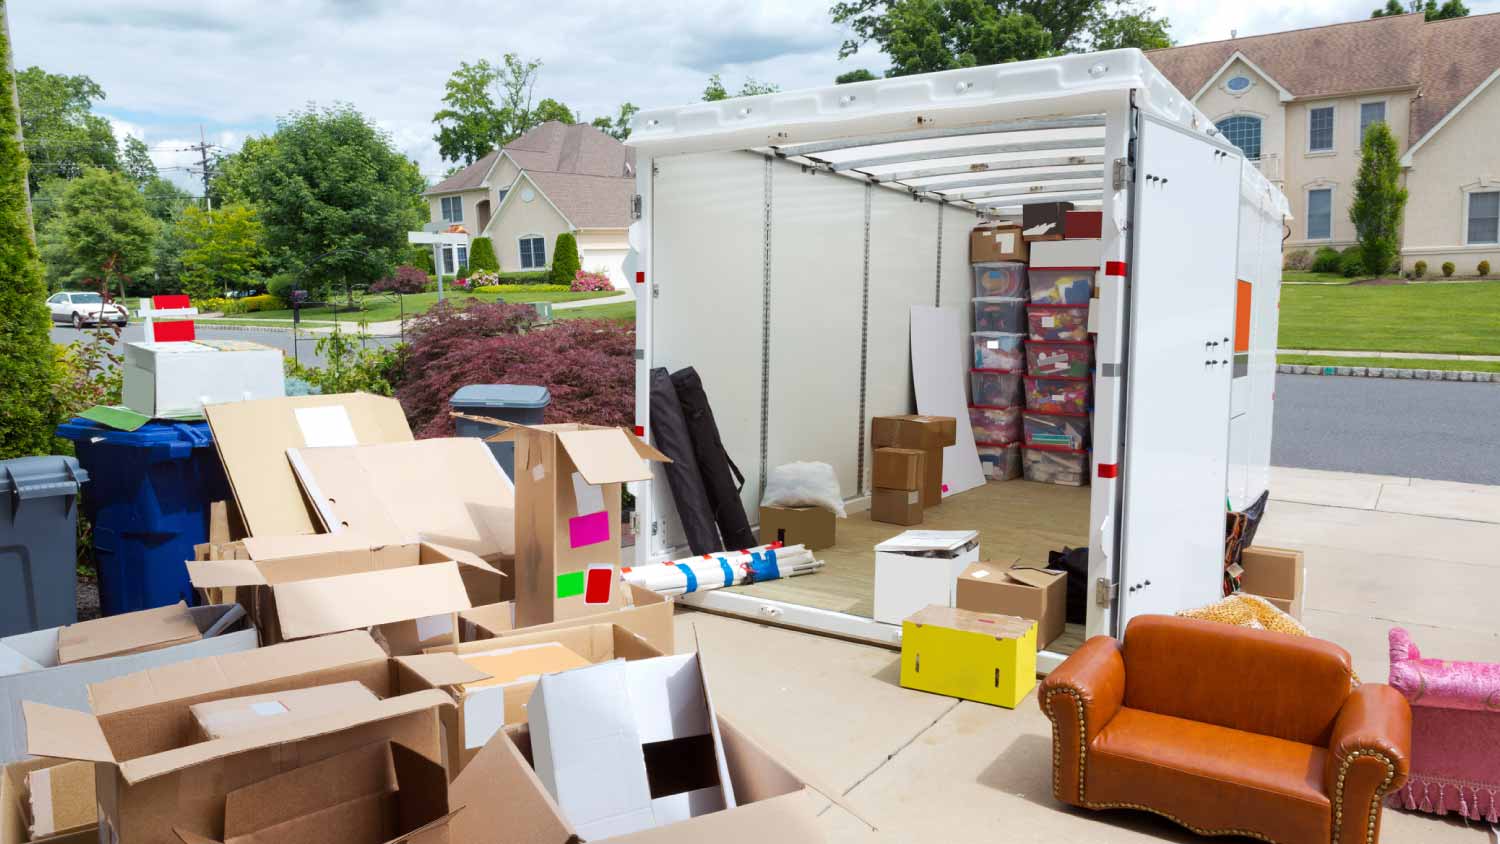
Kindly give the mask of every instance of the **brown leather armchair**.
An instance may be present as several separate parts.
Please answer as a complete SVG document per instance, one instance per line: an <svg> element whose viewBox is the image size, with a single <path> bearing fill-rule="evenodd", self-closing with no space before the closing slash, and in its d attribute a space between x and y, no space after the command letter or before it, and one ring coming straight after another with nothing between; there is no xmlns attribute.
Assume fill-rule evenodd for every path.
<svg viewBox="0 0 1500 844"><path fill-rule="evenodd" d="M1129 808L1157 813L1201 835L1238 835L1276 844L1373 844L1378 841L1383 797L1406 782L1410 755L1411 713L1404 696L1384 684L1365 684L1352 689L1349 653L1327 641L1169 616L1139 616L1128 624L1123 644L1109 637L1092 638L1042 682L1037 698L1053 727L1053 793L1062 802L1090 809Z"/></svg>

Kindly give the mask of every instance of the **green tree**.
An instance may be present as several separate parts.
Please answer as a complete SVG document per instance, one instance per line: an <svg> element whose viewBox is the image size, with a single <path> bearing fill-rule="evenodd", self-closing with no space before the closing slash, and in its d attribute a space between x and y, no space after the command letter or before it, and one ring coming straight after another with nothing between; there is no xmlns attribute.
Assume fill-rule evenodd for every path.
<svg viewBox="0 0 1500 844"><path fill-rule="evenodd" d="M274 136L252 136L246 138L237 152L219 155L211 159L208 197L214 206L250 202L253 191L250 184L257 160L270 155L274 147Z"/></svg>
<svg viewBox="0 0 1500 844"><path fill-rule="evenodd" d="M1167 18L1154 18L1155 8L1148 6L1136 9L1127 7L1122 9L1102 10L1090 26L1091 39L1090 50L1103 50L1133 48L1144 50L1160 49L1174 46L1168 30L1169 24Z"/></svg>
<svg viewBox="0 0 1500 844"><path fill-rule="evenodd" d="M54 178L77 178L88 166L116 170L120 167L117 144L109 121L91 111L94 102L105 99L103 88L89 77L50 74L38 67L30 67L16 75L16 86L19 98L21 131L31 165L29 177L31 190L34 194L44 181Z"/></svg>
<svg viewBox="0 0 1500 844"><path fill-rule="evenodd" d="M1366 130L1362 143L1361 160L1349 216L1356 227L1364 270L1371 275L1388 274L1398 252L1400 227L1408 192L1401 184L1401 170L1398 146L1387 124L1382 121L1371 124Z"/></svg>
<svg viewBox="0 0 1500 844"><path fill-rule="evenodd" d="M738 92L732 96L738 97L751 96L779 92L781 87L773 83L762 82L748 76ZM710 76L702 97L703 101L713 102L727 99L731 96L723 84L721 74L715 73Z"/></svg>
<svg viewBox="0 0 1500 844"><path fill-rule="evenodd" d="M252 208L239 204L231 204L210 212L194 207L185 209L176 224L183 246L181 254L181 283L185 293L198 298L205 298L236 289L248 289L259 283L261 266L264 258L264 229Z"/></svg>
<svg viewBox="0 0 1500 844"><path fill-rule="evenodd" d="M151 178L140 188L149 213L155 218L164 222L171 220L184 208L193 205L195 201L191 195L166 179L157 176Z"/></svg>
<svg viewBox="0 0 1500 844"><path fill-rule="evenodd" d="M578 271L581 267L581 263L574 234L570 232L563 232L557 236L550 272L549 283L571 285Z"/></svg>
<svg viewBox="0 0 1500 844"><path fill-rule="evenodd" d="M127 135L121 145L119 156L122 171L128 179L142 189L153 180L158 178L158 170L150 156L148 147L142 140L134 136Z"/></svg>
<svg viewBox="0 0 1500 844"><path fill-rule="evenodd" d="M533 106L533 93L542 62L522 59L513 53L506 53L498 64L482 59L474 63L462 62L445 83L444 108L433 115L439 130L434 138L444 159L469 164L498 147L503 146L545 120L558 120L569 123L576 122L576 116L561 103L547 98Z"/></svg>
<svg viewBox="0 0 1500 844"><path fill-rule="evenodd" d="M1469 16L1470 11L1461 0L1446 0L1440 5L1434 0L1412 0L1405 6L1398 0L1387 0L1384 7L1374 10L1371 14L1372 18L1404 15L1414 13L1423 13L1426 21L1442 20Z"/></svg>
<svg viewBox="0 0 1500 844"><path fill-rule="evenodd" d="M0 25L0 323L6 327L0 333L0 426L0 459L50 453L57 414L54 387L59 374L49 333L49 317L45 303L46 291L27 206L27 159L20 143L16 94L12 73L8 25ZM5 20L5 4L0 1L0 24Z"/></svg>
<svg viewBox="0 0 1500 844"><path fill-rule="evenodd" d="M859 68L861 69L852 70L838 75L835 79L835 84L846 84L855 82L870 81L878 78L874 73L867 69Z"/></svg>
<svg viewBox="0 0 1500 844"><path fill-rule="evenodd" d="M617 115L613 118L605 116L596 117L591 123L594 127L616 139L623 141L629 138L631 133L630 121L640 109L628 101L620 105Z"/></svg>
<svg viewBox="0 0 1500 844"><path fill-rule="evenodd" d="M182 283L182 255L185 245L177 223L177 216L163 221L153 246L153 271L150 285L140 285L143 291L154 294L183 292Z"/></svg>
<svg viewBox="0 0 1500 844"><path fill-rule="evenodd" d="M393 148L390 138L349 105L328 108L313 107L281 117L273 137L255 145L235 179L235 192L254 207L265 230L265 242L277 270L295 271L307 281L308 289L343 290L352 303L352 291L384 276L407 251L406 232L420 227L429 214L420 194L426 185L417 167Z"/></svg>
<svg viewBox="0 0 1500 844"><path fill-rule="evenodd" d="M490 237L475 237L470 245L468 256L470 269L477 272L482 271L499 272L499 266Z"/></svg>
<svg viewBox="0 0 1500 844"><path fill-rule="evenodd" d="M550 98L545 98L537 104L533 114L535 126L545 122L554 121L569 125L575 124L579 122L578 116L564 104Z"/></svg>
<svg viewBox="0 0 1500 844"><path fill-rule="evenodd" d="M90 167L68 183L61 193L59 206L41 230L40 240L50 282L57 286L75 285L87 279L100 279L102 268L110 266L122 282L133 281L151 269L154 243L161 225L149 214L143 196L121 173Z"/></svg>

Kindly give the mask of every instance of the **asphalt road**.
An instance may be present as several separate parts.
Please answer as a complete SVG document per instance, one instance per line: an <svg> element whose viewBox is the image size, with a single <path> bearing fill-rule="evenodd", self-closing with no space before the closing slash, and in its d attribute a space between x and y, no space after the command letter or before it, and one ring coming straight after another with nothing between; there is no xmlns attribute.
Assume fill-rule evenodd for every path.
<svg viewBox="0 0 1500 844"><path fill-rule="evenodd" d="M1398 380L1355 377L1277 375L1272 457L1273 465L1500 485L1500 384Z"/></svg>
<svg viewBox="0 0 1500 844"><path fill-rule="evenodd" d="M252 342L280 349L289 356L293 355L293 332L285 330L270 330L223 328L214 328L201 322L195 326L197 338L214 340L232 340ZM305 365L322 366L326 361L316 353L316 337L303 334L296 341L296 356ZM96 329L86 328L81 332L70 327L54 326L51 332L53 342L65 345L93 333ZM127 342L143 340L143 326L137 322L132 322L126 326L123 339ZM394 343L396 338L382 338L370 342Z"/></svg>

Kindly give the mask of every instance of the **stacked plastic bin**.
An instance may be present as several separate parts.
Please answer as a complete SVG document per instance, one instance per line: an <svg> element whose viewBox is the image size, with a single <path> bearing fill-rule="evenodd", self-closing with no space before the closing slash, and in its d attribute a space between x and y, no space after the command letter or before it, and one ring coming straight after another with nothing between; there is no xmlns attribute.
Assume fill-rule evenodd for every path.
<svg viewBox="0 0 1500 844"><path fill-rule="evenodd" d="M1027 264L1019 262L974 263L973 334L970 418L982 467L988 480L1007 480L1020 477L1022 470L1022 417L1024 410L1025 349L1028 291Z"/></svg>
<svg viewBox="0 0 1500 844"><path fill-rule="evenodd" d="M1093 343L1087 327L1088 309L1093 290L1095 267L1042 268L1033 266L1028 273L1027 339L1025 343L1026 369L1022 429L1024 445L1023 470L1027 480L1078 486L1088 483Z"/></svg>

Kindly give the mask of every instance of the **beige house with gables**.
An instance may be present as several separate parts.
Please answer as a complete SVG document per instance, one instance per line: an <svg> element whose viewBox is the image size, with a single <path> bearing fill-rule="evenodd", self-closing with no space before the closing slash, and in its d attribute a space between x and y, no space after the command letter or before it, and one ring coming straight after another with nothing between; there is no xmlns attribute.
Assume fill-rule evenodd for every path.
<svg viewBox="0 0 1500 844"><path fill-rule="evenodd" d="M1388 123L1399 145L1409 197L1403 228L1401 255L1403 270L1424 259L1434 275L1443 261L1454 261L1459 275L1474 275L1478 261L1487 259L1500 274L1500 13L1429 22L1419 13L1164 49L1148 53L1148 58L1285 192L1294 214L1285 249L1342 248L1357 241L1349 214L1364 128L1376 120Z"/></svg>
<svg viewBox="0 0 1500 844"><path fill-rule="evenodd" d="M631 221L631 202L635 192L634 151L590 125L549 122L536 127L504 147L486 155L426 191L432 223L446 230L458 225L471 238L488 236L503 272L548 269L558 234L573 231L578 243L582 269L606 272L617 288L627 288L622 267L628 248L626 233ZM451 273L468 264L468 246L457 244L444 248L442 272Z"/></svg>

